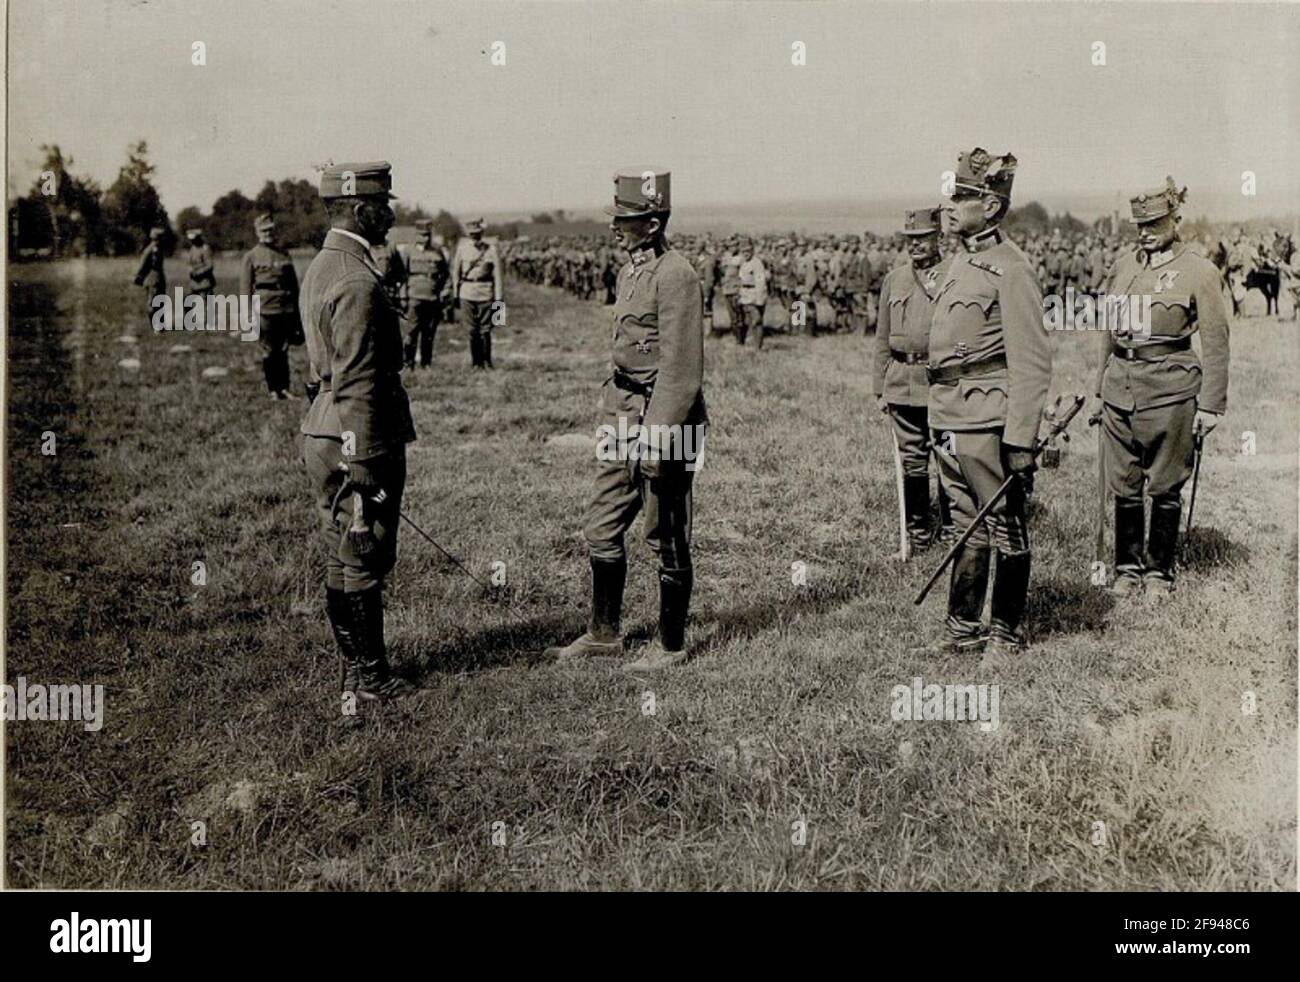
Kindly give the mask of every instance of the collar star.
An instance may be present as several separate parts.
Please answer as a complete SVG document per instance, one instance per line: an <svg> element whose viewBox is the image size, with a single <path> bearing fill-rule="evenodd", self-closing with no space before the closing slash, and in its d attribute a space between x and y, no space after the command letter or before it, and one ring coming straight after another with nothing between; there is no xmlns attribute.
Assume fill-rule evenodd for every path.
<svg viewBox="0 0 1300 982"><path fill-rule="evenodd" d="M967 251L971 253L983 251L1004 240L999 226L995 225L974 235L962 237L963 244Z"/></svg>

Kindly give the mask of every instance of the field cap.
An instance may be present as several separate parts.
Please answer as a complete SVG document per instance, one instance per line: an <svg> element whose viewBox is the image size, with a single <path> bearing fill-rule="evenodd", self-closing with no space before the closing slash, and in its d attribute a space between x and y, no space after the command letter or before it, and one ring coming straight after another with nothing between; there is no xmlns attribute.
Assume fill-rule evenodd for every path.
<svg viewBox="0 0 1300 982"><path fill-rule="evenodd" d="M621 170L614 175L615 192L613 205L605 207L605 213L616 218L638 217L668 213L671 209L671 176L669 171L646 167Z"/></svg>
<svg viewBox="0 0 1300 982"><path fill-rule="evenodd" d="M1167 176L1165 186L1154 190L1144 192L1132 198L1130 204L1132 214L1131 223L1136 224L1144 224L1152 222L1176 212L1186 196L1187 188L1179 189L1171 176Z"/></svg>
<svg viewBox="0 0 1300 982"><path fill-rule="evenodd" d="M482 233L485 229L485 220L481 217L477 217L472 219L467 220L464 227L466 232L471 233Z"/></svg>
<svg viewBox="0 0 1300 982"><path fill-rule="evenodd" d="M941 231L940 216L940 211L938 207L906 210L904 214L904 224L900 234L907 236L923 236Z"/></svg>
<svg viewBox="0 0 1300 982"><path fill-rule="evenodd" d="M970 151L959 154L955 185L957 189L972 193L983 194L991 193L1009 199L1015 172L1018 162L1011 153L998 156L992 155L982 148L977 147Z"/></svg>
<svg viewBox="0 0 1300 982"><path fill-rule="evenodd" d="M383 195L390 199L396 197L391 191L392 185L391 164L386 161L347 163L327 166L321 174L319 194L322 199L358 196Z"/></svg>
<svg viewBox="0 0 1300 982"><path fill-rule="evenodd" d="M257 216L255 220L255 227L257 231L266 231L276 228L276 223L273 216L269 213L262 213Z"/></svg>

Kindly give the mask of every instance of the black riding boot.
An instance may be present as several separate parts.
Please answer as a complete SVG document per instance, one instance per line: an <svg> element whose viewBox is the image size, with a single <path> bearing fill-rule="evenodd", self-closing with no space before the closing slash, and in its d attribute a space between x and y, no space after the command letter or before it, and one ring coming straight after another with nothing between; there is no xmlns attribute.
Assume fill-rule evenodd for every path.
<svg viewBox="0 0 1300 982"><path fill-rule="evenodd" d="M930 529L931 511L929 491L929 479L925 476L904 476L903 483L904 505L907 534L913 548L918 551L923 550L930 544Z"/></svg>
<svg viewBox="0 0 1300 982"><path fill-rule="evenodd" d="M351 621L349 608L342 590L326 588L326 605L328 617L343 665L341 689L345 693L356 693L360 687L360 648L359 641Z"/></svg>
<svg viewBox="0 0 1300 982"><path fill-rule="evenodd" d="M565 662L591 656L618 656L623 654L624 649L621 631L621 613L627 568L626 559L609 560L593 558L590 562L592 579L591 590L591 615L587 632L566 646L546 648L544 658Z"/></svg>
<svg viewBox="0 0 1300 982"><path fill-rule="evenodd" d="M345 594L353 629L360 642L359 658L360 682L357 694L363 700L389 700L409 695L417 691L410 683L392 674L386 653L382 591L379 585L366 590Z"/></svg>
<svg viewBox="0 0 1300 982"><path fill-rule="evenodd" d="M999 553L991 601L990 646L994 649L1016 651L1023 649L1024 641L1019 629L1026 608L1031 564L1031 553L1027 552L1015 554Z"/></svg>
<svg viewBox="0 0 1300 982"><path fill-rule="evenodd" d="M1129 595L1140 590L1142 586L1142 576L1145 565L1144 554L1144 533L1145 519L1143 499L1117 496L1114 505L1114 517L1115 539L1114 556L1115 576L1109 592L1118 596Z"/></svg>
<svg viewBox="0 0 1300 982"><path fill-rule="evenodd" d="M625 670L632 672L651 672L675 666L686 661L685 638L689 604L693 583L693 572L691 568L670 569L661 567L659 571L659 592L660 602L659 637L645 648L638 659L624 666Z"/></svg>
<svg viewBox="0 0 1300 982"><path fill-rule="evenodd" d="M938 507L940 518L940 525L938 539L940 546L947 546L956 541L957 535L952 519L950 502L941 482L938 488Z"/></svg>
<svg viewBox="0 0 1300 982"><path fill-rule="evenodd" d="M1181 515L1181 495L1166 495L1152 498L1152 505L1144 583L1149 590L1166 593L1173 591L1178 538Z"/></svg>
<svg viewBox="0 0 1300 982"><path fill-rule="evenodd" d="M478 333L471 331L469 338L470 342L472 365L473 368L481 368L483 363L482 348L482 338Z"/></svg>
<svg viewBox="0 0 1300 982"><path fill-rule="evenodd" d="M494 369L492 358L492 334L489 332L484 334L482 341L483 361L487 369Z"/></svg>

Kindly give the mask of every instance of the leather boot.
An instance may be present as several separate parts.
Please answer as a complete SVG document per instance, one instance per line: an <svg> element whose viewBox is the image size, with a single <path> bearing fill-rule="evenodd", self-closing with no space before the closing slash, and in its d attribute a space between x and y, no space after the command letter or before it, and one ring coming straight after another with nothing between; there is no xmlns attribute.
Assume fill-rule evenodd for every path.
<svg viewBox="0 0 1300 982"><path fill-rule="evenodd" d="M1141 591L1143 584L1142 574L1145 566L1144 553L1144 535L1145 517L1142 497L1125 497L1117 496L1114 505L1114 523L1115 535L1114 562L1115 578L1108 592L1117 596L1129 596Z"/></svg>
<svg viewBox="0 0 1300 982"><path fill-rule="evenodd" d="M927 548L931 542L930 529L930 510L929 481L927 476L904 476L903 489L906 525L908 537L914 550L921 551Z"/></svg>
<svg viewBox="0 0 1300 982"><path fill-rule="evenodd" d="M326 603L327 613L343 666L341 688L342 692L355 694L360 686L360 655L359 642L351 622L349 608L342 590L326 588Z"/></svg>
<svg viewBox="0 0 1300 982"><path fill-rule="evenodd" d="M545 658L563 663L594 656L620 656L625 652L620 628L622 606L627 567L626 559L610 560L591 558L592 589L591 616L588 631L566 646L547 648L544 653Z"/></svg>
<svg viewBox="0 0 1300 982"><path fill-rule="evenodd" d="M940 516L940 526L938 536L938 544L942 547L948 548L957 540L957 533L952 518L950 502L941 482L938 489L938 508Z"/></svg>
<svg viewBox="0 0 1300 982"><path fill-rule="evenodd" d="M471 331L469 338L470 342L472 365L473 368L481 368L483 363L482 352L482 340L480 334Z"/></svg>
<svg viewBox="0 0 1300 982"><path fill-rule="evenodd" d="M689 602L693 584L693 569L671 569L661 568L659 572L660 598L660 614L659 637L645 648L638 659L623 666L626 672L646 672L660 670L686 662L685 636Z"/></svg>
<svg viewBox="0 0 1300 982"><path fill-rule="evenodd" d="M988 584L990 550L989 546L973 546L968 543L954 556L950 584L947 621L941 637L912 651L915 655L932 657L960 653L978 653L983 651L987 640L982 628L982 613Z"/></svg>
<svg viewBox="0 0 1300 982"><path fill-rule="evenodd" d="M492 358L492 336L490 332L483 335L482 343L483 345L483 361L487 369L494 369Z"/></svg>
<svg viewBox="0 0 1300 982"><path fill-rule="evenodd" d="M376 586L366 590L345 594L353 629L360 643L359 658L360 685L356 691L359 698L370 701L386 701L411 695L419 691L407 681L392 674L387 656L384 638L384 624L382 587Z"/></svg>
<svg viewBox="0 0 1300 982"><path fill-rule="evenodd" d="M1147 555L1143 579L1147 590L1160 594L1170 594L1174 588L1175 565L1181 514L1181 496L1176 494L1152 497L1151 521L1147 547Z"/></svg>
<svg viewBox="0 0 1300 982"><path fill-rule="evenodd" d="M1031 554L1027 551L1019 554L999 553L991 600L991 616L988 648L995 653L1014 653L1023 650L1025 644L1020 628L1027 602L1031 562Z"/></svg>

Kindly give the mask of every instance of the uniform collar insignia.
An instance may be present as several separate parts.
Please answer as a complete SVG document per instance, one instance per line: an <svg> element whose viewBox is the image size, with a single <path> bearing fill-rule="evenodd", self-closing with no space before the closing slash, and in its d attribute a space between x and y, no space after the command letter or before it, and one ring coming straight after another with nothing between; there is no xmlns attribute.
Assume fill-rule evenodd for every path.
<svg viewBox="0 0 1300 982"><path fill-rule="evenodd" d="M1181 255L1182 250L1181 243L1175 241L1169 248L1157 253L1147 253L1141 250L1139 254L1145 266L1146 265L1153 269L1158 269L1168 264Z"/></svg>
<svg viewBox="0 0 1300 982"><path fill-rule="evenodd" d="M1159 293L1165 292L1173 288L1174 282L1179 274L1179 270L1170 270L1166 269L1161 272L1158 277L1154 292Z"/></svg>
<svg viewBox="0 0 1300 982"><path fill-rule="evenodd" d="M994 245L999 244L1004 240L999 226L996 225L972 236L962 236L963 244L968 252L980 252L990 248Z"/></svg>
<svg viewBox="0 0 1300 982"><path fill-rule="evenodd" d="M654 253L652 249L647 248L634 251L630 255L630 259L634 268L640 268L654 258Z"/></svg>

